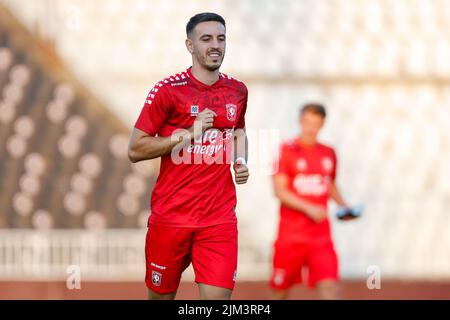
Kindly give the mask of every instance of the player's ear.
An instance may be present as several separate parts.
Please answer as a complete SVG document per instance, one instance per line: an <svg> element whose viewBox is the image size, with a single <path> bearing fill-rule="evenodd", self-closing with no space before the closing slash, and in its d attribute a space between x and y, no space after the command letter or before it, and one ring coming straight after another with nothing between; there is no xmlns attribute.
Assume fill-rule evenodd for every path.
<svg viewBox="0 0 450 320"><path fill-rule="evenodd" d="M322 118L322 119L321 123L320 128L324 127L325 122L325 118Z"/></svg>
<svg viewBox="0 0 450 320"><path fill-rule="evenodd" d="M185 44L188 51L189 51L192 55L194 51L193 48L193 43L191 39L189 38L188 38L185 40Z"/></svg>

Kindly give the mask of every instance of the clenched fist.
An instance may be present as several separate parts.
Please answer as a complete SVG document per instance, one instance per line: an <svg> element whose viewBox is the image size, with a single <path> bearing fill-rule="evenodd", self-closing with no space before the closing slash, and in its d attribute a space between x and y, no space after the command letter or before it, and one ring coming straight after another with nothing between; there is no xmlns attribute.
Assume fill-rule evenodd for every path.
<svg viewBox="0 0 450 320"><path fill-rule="evenodd" d="M244 159L240 158L238 158L234 163L233 167L235 174L235 182L238 184L245 184L247 181L249 177L249 170L246 164Z"/></svg>
<svg viewBox="0 0 450 320"><path fill-rule="evenodd" d="M312 205L307 207L309 208L306 210L306 214L315 222L317 223L321 222L327 218L327 211L325 207L317 205Z"/></svg>
<svg viewBox="0 0 450 320"><path fill-rule="evenodd" d="M205 131L213 126L214 118L214 117L218 115L213 111L207 108L198 114L194 122L194 124L189 130L190 133L193 138L197 138L201 136Z"/></svg>

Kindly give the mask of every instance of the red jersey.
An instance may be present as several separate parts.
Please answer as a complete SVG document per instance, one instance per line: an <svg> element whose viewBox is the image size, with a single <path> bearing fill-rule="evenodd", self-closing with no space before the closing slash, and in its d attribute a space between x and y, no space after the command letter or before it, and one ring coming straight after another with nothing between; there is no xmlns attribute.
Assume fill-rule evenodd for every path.
<svg viewBox="0 0 450 320"><path fill-rule="evenodd" d="M302 199L317 205L327 207L330 183L335 179L337 162L336 155L333 149L320 143L310 146L302 145L299 139L294 139L282 145L280 153L279 166L277 174L285 174L288 178L288 185L289 189ZM315 222L304 213L281 204L280 209L280 221L279 226L278 241L304 242L319 241L327 241L331 239L329 220L326 219L319 223Z"/></svg>
<svg viewBox="0 0 450 320"><path fill-rule="evenodd" d="M169 136L177 129L186 129L192 126L197 115L207 107L218 115L214 118L213 127L204 132L203 137L179 152L182 162L178 157L174 162L170 153L161 157L160 172L151 197L151 212L149 223L160 225L179 227L199 227L231 222L236 222L235 210L236 202L236 193L229 162L224 161L213 161L223 157L226 151L226 142L230 140L234 129L244 127L248 93L246 86L241 82L221 73L218 80L213 85L207 85L194 78L189 68L184 72L179 73L157 83L148 96L137 121L135 127L153 136Z"/></svg>

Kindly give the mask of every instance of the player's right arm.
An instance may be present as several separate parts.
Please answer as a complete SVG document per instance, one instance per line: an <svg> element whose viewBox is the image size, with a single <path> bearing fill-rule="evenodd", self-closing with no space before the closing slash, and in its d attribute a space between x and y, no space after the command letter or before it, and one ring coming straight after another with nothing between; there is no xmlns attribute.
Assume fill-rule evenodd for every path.
<svg viewBox="0 0 450 320"><path fill-rule="evenodd" d="M147 133L137 128L133 128L129 144L128 152L128 156L131 162L135 163L140 161L152 159L159 157L166 154L170 154L171 150L181 141L173 139L171 136L165 137L151 136Z"/></svg>
<svg viewBox="0 0 450 320"><path fill-rule="evenodd" d="M307 201L301 199L293 192L289 189L288 184L289 179L287 175L282 173L279 173L274 176L273 180L274 184L274 190L275 196L279 199L282 204L295 210L303 212L316 222L319 222L326 218L327 213L324 207L315 205Z"/></svg>
<svg viewBox="0 0 450 320"><path fill-rule="evenodd" d="M212 127L215 114L212 110L206 109L199 113L193 126L184 131L182 130L170 136L162 137L152 134L151 130L144 131L135 127L132 132L129 144L128 152L128 156L131 162L135 163L140 161L152 159L171 153L172 149L180 143L190 143L192 139L196 138L206 130Z"/></svg>

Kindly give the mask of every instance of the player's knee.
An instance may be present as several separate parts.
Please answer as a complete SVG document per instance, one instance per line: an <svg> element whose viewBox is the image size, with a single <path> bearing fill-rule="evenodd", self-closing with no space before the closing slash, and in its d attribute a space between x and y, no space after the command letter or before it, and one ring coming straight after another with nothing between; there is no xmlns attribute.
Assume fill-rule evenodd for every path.
<svg viewBox="0 0 450 320"><path fill-rule="evenodd" d="M288 295L288 290L273 290L272 294L272 298L275 300L283 300L287 299Z"/></svg>
<svg viewBox="0 0 450 320"><path fill-rule="evenodd" d="M339 293L339 288L337 282L333 280L324 280L326 281L319 282L317 286L319 294L321 299L331 300L338 299Z"/></svg>
<svg viewBox="0 0 450 320"><path fill-rule="evenodd" d="M200 294L200 299L203 300L227 300L231 299L232 290L224 288L207 285L203 284L199 284Z"/></svg>
<svg viewBox="0 0 450 320"><path fill-rule="evenodd" d="M217 291L208 291L202 292L204 293L200 295L201 300L230 300L231 298L231 290L219 290Z"/></svg>
<svg viewBox="0 0 450 320"><path fill-rule="evenodd" d="M169 293L165 294L160 294L155 292L150 289L148 289L148 299L151 300L174 300L176 293L176 292Z"/></svg>

